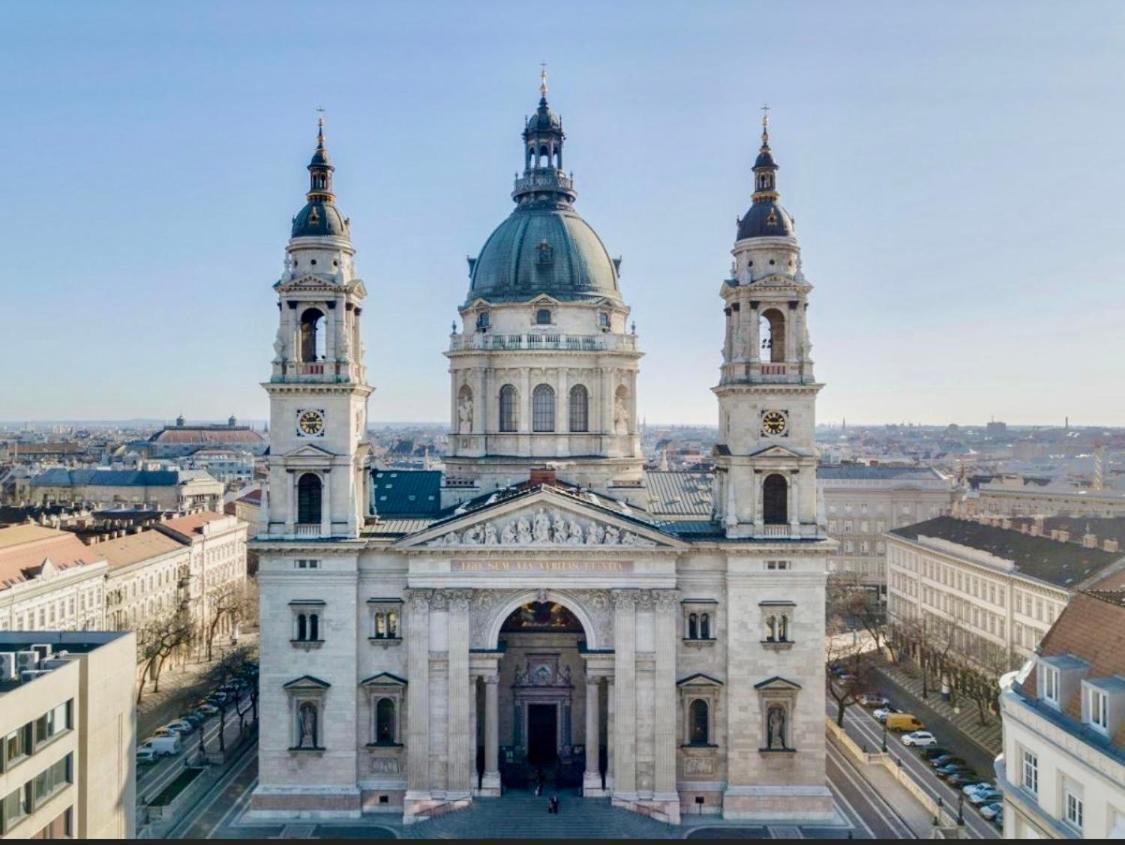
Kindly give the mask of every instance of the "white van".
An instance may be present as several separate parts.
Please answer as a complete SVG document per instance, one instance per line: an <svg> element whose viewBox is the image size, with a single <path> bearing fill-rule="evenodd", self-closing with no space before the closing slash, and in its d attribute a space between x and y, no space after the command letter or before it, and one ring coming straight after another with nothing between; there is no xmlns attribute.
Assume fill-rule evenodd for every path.
<svg viewBox="0 0 1125 845"><path fill-rule="evenodd" d="M154 736L149 738L143 745L138 748L138 751L149 749L159 756L167 756L179 754L183 748L180 736Z"/></svg>

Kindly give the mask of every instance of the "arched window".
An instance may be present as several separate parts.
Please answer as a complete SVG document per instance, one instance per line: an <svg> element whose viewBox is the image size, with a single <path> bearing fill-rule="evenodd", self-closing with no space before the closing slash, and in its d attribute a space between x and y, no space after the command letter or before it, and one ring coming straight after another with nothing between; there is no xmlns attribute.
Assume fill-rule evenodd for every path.
<svg viewBox="0 0 1125 845"><path fill-rule="evenodd" d="M376 744L387 745L396 743L395 716L395 702L389 698L380 698L376 705L376 723L375 740Z"/></svg>
<svg viewBox="0 0 1125 845"><path fill-rule="evenodd" d="M476 324L477 331L487 331L490 326L490 316L489 312L486 311L477 313Z"/></svg>
<svg viewBox="0 0 1125 845"><path fill-rule="evenodd" d="M708 703L702 699L696 699L691 702L689 723L690 731L689 743L693 745L707 745L709 741L709 722Z"/></svg>
<svg viewBox="0 0 1125 845"><path fill-rule="evenodd" d="M298 508L297 521L301 524L319 524L321 520L321 506L322 486L320 478L312 473L304 473L298 481Z"/></svg>
<svg viewBox="0 0 1125 845"><path fill-rule="evenodd" d="M555 428L555 392L551 386L544 384L540 384L534 388L532 395L532 431L537 432L553 432Z"/></svg>
<svg viewBox="0 0 1125 845"><path fill-rule="evenodd" d="M537 325L551 325L551 311L548 309L537 309L536 314L535 321Z"/></svg>
<svg viewBox="0 0 1125 845"><path fill-rule="evenodd" d="M777 630L776 625L776 616L771 615L766 618L766 642L775 642Z"/></svg>
<svg viewBox="0 0 1125 845"><path fill-rule="evenodd" d="M773 473L766 477L763 483L763 516L765 524L780 525L788 523L788 482L781 474Z"/></svg>
<svg viewBox="0 0 1125 845"><path fill-rule="evenodd" d="M703 613L700 617L700 638L706 640L711 638L710 625L710 618L708 613Z"/></svg>
<svg viewBox="0 0 1125 845"><path fill-rule="evenodd" d="M516 388L509 383L501 387L499 395L499 428L501 432L516 432L518 427L518 393Z"/></svg>
<svg viewBox="0 0 1125 845"><path fill-rule="evenodd" d="M761 360L780 363L785 361L785 318L781 311L775 308L770 308L763 312L760 317Z"/></svg>
<svg viewBox="0 0 1125 845"><path fill-rule="evenodd" d="M789 621L787 616L783 615L779 616L778 635L778 642L789 642L788 632L789 634Z"/></svg>
<svg viewBox="0 0 1125 845"><path fill-rule="evenodd" d="M300 338L301 360L305 362L314 362L323 359L325 354L324 347L324 332L320 331L322 321L324 317L323 313L317 308L310 308L301 313Z"/></svg>
<svg viewBox="0 0 1125 845"><path fill-rule="evenodd" d="M698 616L694 613L690 613L688 619L688 638L693 640L698 638Z"/></svg>
<svg viewBox="0 0 1125 845"><path fill-rule="evenodd" d="M588 391L584 385L579 384L571 387L569 394L569 431L574 432L588 432Z"/></svg>
<svg viewBox="0 0 1125 845"><path fill-rule="evenodd" d="M319 641L319 615L315 613L308 614L308 640L314 642Z"/></svg>
<svg viewBox="0 0 1125 845"><path fill-rule="evenodd" d="M598 312L598 324L600 328L609 330L610 326L610 315L606 312Z"/></svg>
<svg viewBox="0 0 1125 845"><path fill-rule="evenodd" d="M307 638L307 619L305 614L299 614L297 617L297 624L296 639L299 641L305 641Z"/></svg>

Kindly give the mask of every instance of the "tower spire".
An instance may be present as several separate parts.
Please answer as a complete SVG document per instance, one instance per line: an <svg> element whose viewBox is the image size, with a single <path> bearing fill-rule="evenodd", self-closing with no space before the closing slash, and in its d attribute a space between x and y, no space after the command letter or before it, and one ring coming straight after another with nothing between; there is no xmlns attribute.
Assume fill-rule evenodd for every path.
<svg viewBox="0 0 1125 845"><path fill-rule="evenodd" d="M541 96L541 100L545 103L548 90L546 63L541 63L539 91Z"/></svg>
<svg viewBox="0 0 1125 845"><path fill-rule="evenodd" d="M308 166L310 177L310 187L307 196L308 201L332 202L334 198L332 191L332 173L334 168L331 164L327 151L324 130L325 121L323 108L318 108L317 133L316 148Z"/></svg>
<svg viewBox="0 0 1125 845"><path fill-rule="evenodd" d="M769 151L769 145L768 133L769 123L769 108L768 104L762 106L761 109L763 113L762 122L761 151Z"/></svg>
<svg viewBox="0 0 1125 845"><path fill-rule="evenodd" d="M769 143L769 105L763 105L761 143L758 155L753 166L755 177L755 189L753 195L753 202L775 201L779 198L776 185L776 172L778 168L772 157L772 153Z"/></svg>

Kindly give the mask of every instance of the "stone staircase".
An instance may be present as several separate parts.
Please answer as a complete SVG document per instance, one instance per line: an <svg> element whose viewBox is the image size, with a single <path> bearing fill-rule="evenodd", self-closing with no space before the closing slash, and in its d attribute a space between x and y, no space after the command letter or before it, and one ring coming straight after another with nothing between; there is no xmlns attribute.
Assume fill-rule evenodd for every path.
<svg viewBox="0 0 1125 845"><path fill-rule="evenodd" d="M530 791L510 791L500 798L476 798L468 808L419 822L402 829L401 834L404 838L513 838L525 839L546 838L646 838L651 839L680 838L683 832L679 827L662 823L626 810L611 808L609 799L582 798L576 790L559 791L560 811L558 815L547 813L549 790L544 790L544 795L537 797Z"/></svg>

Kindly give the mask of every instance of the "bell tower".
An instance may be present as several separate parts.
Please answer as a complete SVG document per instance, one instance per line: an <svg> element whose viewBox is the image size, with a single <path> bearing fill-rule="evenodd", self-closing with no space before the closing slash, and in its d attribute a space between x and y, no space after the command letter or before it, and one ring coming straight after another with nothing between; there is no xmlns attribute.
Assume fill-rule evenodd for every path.
<svg viewBox="0 0 1125 845"><path fill-rule="evenodd" d="M776 176L778 168L769 145L768 115L763 118L761 146L753 168L755 188L750 209L739 219L731 275L721 286L726 326L720 382L714 389L719 401L719 441L715 448L714 508L729 538L820 538L816 485L815 400L822 385L815 381L806 321L810 285L803 275L793 219L779 203Z"/></svg>
<svg viewBox="0 0 1125 845"><path fill-rule="evenodd" d="M364 465L370 448L365 440L368 398L373 389L367 385L360 326L365 287L353 268L355 251L350 241L349 222L337 209L332 188L333 167L327 154L322 117L319 123L316 149L308 166L310 183L305 206L294 218L282 276L275 284L279 320L270 380L262 385L270 396L270 495L262 532L269 538L303 539L356 537L366 512Z"/></svg>

